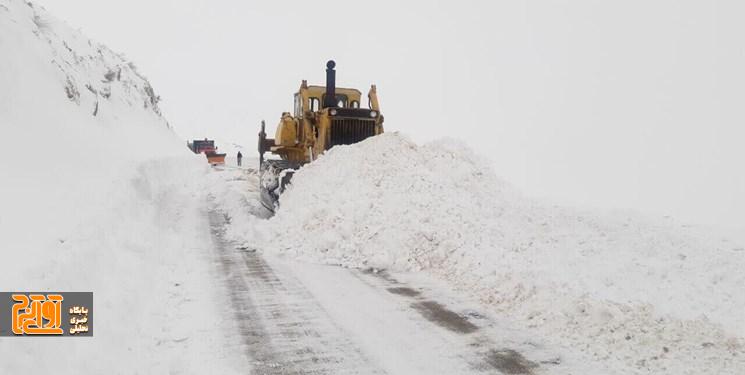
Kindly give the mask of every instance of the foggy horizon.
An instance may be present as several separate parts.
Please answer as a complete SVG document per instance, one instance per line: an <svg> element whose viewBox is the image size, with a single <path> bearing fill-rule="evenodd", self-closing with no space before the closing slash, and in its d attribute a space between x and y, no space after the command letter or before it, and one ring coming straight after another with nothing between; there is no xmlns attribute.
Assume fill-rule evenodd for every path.
<svg viewBox="0 0 745 375"><path fill-rule="evenodd" d="M572 205L636 210L653 215L671 215L684 222L709 225L728 230L745 230L744 112L740 109L745 97L745 55L741 17L745 4L732 1L630 1L619 3L533 1L529 3L431 2L377 2L362 12L344 2L331 1L319 6L305 2L279 3L250 3L231 1L157 1L69 0L64 2L38 0L51 13L133 61L161 96L164 116L183 139L208 137L245 146L245 156L252 156L260 122L264 119L271 134L282 112L292 110L292 96L304 78L311 84L324 84L324 65L329 58L337 61L337 85L367 91L371 83L377 85L387 131L399 131L420 143L448 136L459 139L490 160L496 173L528 194Z"/></svg>

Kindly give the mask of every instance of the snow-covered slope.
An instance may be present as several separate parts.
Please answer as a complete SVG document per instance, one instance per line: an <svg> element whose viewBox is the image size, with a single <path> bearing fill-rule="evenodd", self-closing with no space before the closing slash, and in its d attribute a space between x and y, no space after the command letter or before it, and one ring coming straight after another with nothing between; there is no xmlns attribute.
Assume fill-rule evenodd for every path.
<svg viewBox="0 0 745 375"><path fill-rule="evenodd" d="M205 250L210 248L209 228L203 216L206 203L199 182L208 171L204 158L193 155L171 130L157 108L158 98L150 85L129 60L73 30L36 5L19 0L0 0L0 177L0 254L6 267L0 274L0 291L90 291L94 292L95 328L93 339L40 340L23 338L0 340L0 373L170 373L197 372L236 373L245 365L227 358L231 346L223 333L229 330L230 319L216 319L219 295Z"/></svg>
<svg viewBox="0 0 745 375"><path fill-rule="evenodd" d="M54 231L73 222L57 223L48 215L27 211L43 207L45 212L73 212L84 215L86 207L75 206L85 197L104 198L107 193L99 184L110 182L118 169L152 157L185 153L183 143L169 130L157 107L157 97L148 83L134 68L132 63L101 45L91 41L54 18L38 6L18 0L0 0L0 136L2 140L3 159L0 163L0 175L4 176L0 200L4 212L0 235L26 233L30 237L38 237L23 229L32 226L43 227Z"/></svg>
<svg viewBox="0 0 745 375"><path fill-rule="evenodd" d="M720 239L711 239L670 219L651 220L625 212L603 213L586 212L539 203L521 196L493 173L479 157L457 141L444 141L418 146L399 134L386 134L352 146L338 146L295 174L292 185L281 198L281 208L274 218L257 224L257 231L250 231L252 245L320 262L355 267L375 267L427 272L449 282L525 326L538 330L559 343L582 349L589 358L625 373L712 374L745 373L745 351L741 345L745 332L745 273L745 253L742 246Z"/></svg>

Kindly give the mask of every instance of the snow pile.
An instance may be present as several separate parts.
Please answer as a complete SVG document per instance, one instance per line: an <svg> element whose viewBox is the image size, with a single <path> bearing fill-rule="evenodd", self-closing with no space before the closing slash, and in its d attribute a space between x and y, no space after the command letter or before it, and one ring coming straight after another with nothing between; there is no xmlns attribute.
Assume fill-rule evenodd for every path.
<svg viewBox="0 0 745 375"><path fill-rule="evenodd" d="M485 247L492 236L485 215L492 216L490 201L500 200L511 195L506 187L489 174L482 171L474 155L460 153L464 148L456 143L441 143L420 147L395 134L387 134L352 147L336 147L315 162L299 171L293 178L293 184L281 197L281 209L272 222L301 230L314 239L296 246L287 236L288 246L302 255L320 256L324 261L353 267L372 266L404 269L437 267L458 249ZM495 191L478 188L486 185L494 187Z"/></svg>
<svg viewBox="0 0 745 375"><path fill-rule="evenodd" d="M158 98L145 78L125 58L75 32L40 8L22 0L0 0L0 131L3 153L0 164L0 253L7 267L0 275L0 291L93 291L95 318L93 338L56 340L12 338L0 340L1 373L30 372L98 373L239 372L245 364L227 357L234 347L224 333L233 329L230 316L220 316L220 298L205 250L211 248L209 227L203 216L206 204L201 182L208 170L203 156L193 156L171 130L158 109Z"/></svg>
<svg viewBox="0 0 745 375"><path fill-rule="evenodd" d="M562 344L581 348L590 360L617 365L627 373L744 373L745 353L741 343L745 333L745 273L745 252L742 247L724 240L711 240L671 220L653 221L625 213L600 214L573 210L537 203L520 196L491 172L486 164L460 143L448 140L419 146L397 134L386 134L352 146L337 147L293 175L293 185L280 197L281 208L274 218L258 224L255 240L264 248L320 262L355 267L372 267L426 271L477 297L528 327L538 329Z"/></svg>

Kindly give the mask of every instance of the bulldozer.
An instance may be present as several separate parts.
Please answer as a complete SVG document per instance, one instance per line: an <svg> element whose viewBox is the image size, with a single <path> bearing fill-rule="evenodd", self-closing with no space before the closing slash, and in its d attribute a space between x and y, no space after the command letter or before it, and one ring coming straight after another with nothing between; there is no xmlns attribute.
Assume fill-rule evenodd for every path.
<svg viewBox="0 0 745 375"><path fill-rule="evenodd" d="M326 65L326 86L308 85L306 80L302 80L299 90L294 95L294 113L283 112L276 130L274 138L267 138L264 121L262 121L258 141L261 202L268 209L273 212L278 208L279 195L283 192L294 172L305 164L310 163L326 151L336 146L353 144L383 133L383 117L380 111L376 85L372 84L368 94L368 108L362 108L361 93L358 89L336 87L336 63L330 59ZM280 158L265 159L263 155L268 152Z"/></svg>

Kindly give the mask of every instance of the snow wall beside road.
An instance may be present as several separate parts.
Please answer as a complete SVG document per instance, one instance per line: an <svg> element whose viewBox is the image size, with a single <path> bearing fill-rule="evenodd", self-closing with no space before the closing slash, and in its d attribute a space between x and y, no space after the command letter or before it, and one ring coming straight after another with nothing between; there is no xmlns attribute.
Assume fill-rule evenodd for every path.
<svg viewBox="0 0 745 375"><path fill-rule="evenodd" d="M484 161L459 142L448 140L419 145L394 132L350 146L338 146L295 174L291 186L280 199L281 208L273 218L257 226L265 248L317 262L352 266L428 272L475 296L494 309L572 345L588 346L587 353L597 360L618 360L626 366L650 369L690 369L700 365L710 369L722 368L744 351L740 343L745 334L745 294L740 293L745 282L745 253L739 244L702 235L670 218L650 219L626 212L588 212L545 204L524 197L497 177ZM699 358L711 358L711 363L701 362Z"/></svg>

